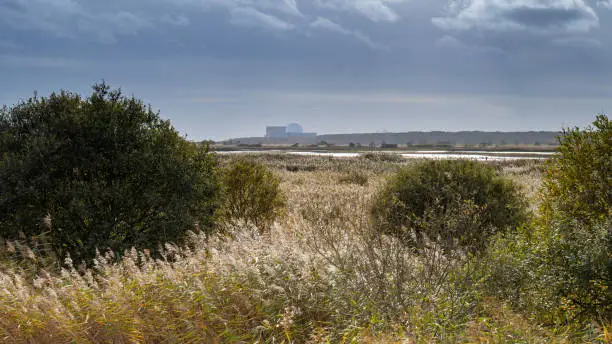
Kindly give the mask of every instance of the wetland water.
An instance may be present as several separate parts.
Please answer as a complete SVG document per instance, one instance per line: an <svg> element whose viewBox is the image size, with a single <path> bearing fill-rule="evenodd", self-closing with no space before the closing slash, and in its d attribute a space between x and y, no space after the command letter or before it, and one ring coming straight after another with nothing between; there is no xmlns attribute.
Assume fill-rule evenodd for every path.
<svg viewBox="0 0 612 344"><path fill-rule="evenodd" d="M344 152L322 151L296 151L274 150L257 150L243 151L237 150L235 151L219 151L218 154L284 154L308 156L324 156L340 158L353 158L369 153L377 153L396 154L408 159L463 159L489 161L518 160L540 160L547 159L555 153L550 152L525 152L515 151L501 152L479 151L387 151L365 152Z"/></svg>

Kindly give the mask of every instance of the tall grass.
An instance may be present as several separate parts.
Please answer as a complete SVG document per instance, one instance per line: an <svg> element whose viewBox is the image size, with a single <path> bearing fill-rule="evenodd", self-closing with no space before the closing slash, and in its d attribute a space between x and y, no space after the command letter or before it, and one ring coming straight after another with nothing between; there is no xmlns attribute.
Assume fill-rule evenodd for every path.
<svg viewBox="0 0 612 344"><path fill-rule="evenodd" d="M209 237L194 233L183 248L167 244L161 257L155 259L146 252L129 251L120 258L109 252L99 254L92 268L74 267L68 258L60 268L37 260L42 251L29 253L25 247L16 248L14 243L4 243L2 261L14 263L0 265L0 341L7 343L138 343L142 342L199 343L232 342L255 343L333 343L370 342L374 343L537 342L604 341L604 328L569 337L570 327L546 328L513 311L501 301L485 297L480 288L480 262L459 251L445 254L433 241L417 253L391 237L378 235L371 227L367 214L372 195L383 183L387 175L406 162L374 162L364 159L337 159L258 155L252 158L273 168L280 178L288 209L266 234L237 227L223 228L226 234ZM527 186L538 184L539 177L535 169L521 165L506 165L498 167ZM339 179L352 170L368 175L367 183L338 183ZM291 172L287 164L315 167Z"/></svg>

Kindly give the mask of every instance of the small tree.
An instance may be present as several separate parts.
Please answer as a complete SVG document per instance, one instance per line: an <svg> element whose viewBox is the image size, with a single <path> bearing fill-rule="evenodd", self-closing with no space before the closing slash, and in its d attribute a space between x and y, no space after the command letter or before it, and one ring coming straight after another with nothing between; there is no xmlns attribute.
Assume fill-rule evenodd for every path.
<svg viewBox="0 0 612 344"><path fill-rule="evenodd" d="M550 161L544 181L543 200L540 211L546 221L561 215L567 218L571 218L589 224L601 221L612 214L612 122L604 115L599 115L590 127L584 130L577 128L565 130L563 134L559 139L559 146L557 152Z"/></svg>
<svg viewBox="0 0 612 344"><path fill-rule="evenodd" d="M269 228L284 207L284 198L280 189L280 180L263 165L242 159L238 159L230 162L229 166L223 171L222 178L225 199L222 211L222 216L225 221L233 225L253 225L262 233Z"/></svg>
<svg viewBox="0 0 612 344"><path fill-rule="evenodd" d="M612 124L606 116L600 114L591 127L583 130L577 128L566 130L560 138L558 152L550 159L541 192L542 201L535 234L531 231L521 231L515 235L497 238L492 246L486 261L488 289L496 296L509 299L515 306L541 317L545 317L547 322L564 322L568 320L581 320L589 324L596 320L604 326L612 321L612 294L609 289L612 276L612 171Z"/></svg>
<svg viewBox="0 0 612 344"><path fill-rule="evenodd" d="M44 232L50 236L54 248L60 257L69 252L75 260L87 260L93 257L97 249L104 250L108 248L119 251L132 247L155 249L158 245L168 241L180 241L185 231L198 228L209 232L212 228L214 215L218 202L218 186L214 171L215 161L205 147L184 140L171 125L139 100L123 96L119 90L111 90L106 84L97 84L89 98L63 91L45 98L35 97L10 108L0 110L0 236L9 239L17 238L21 232L27 236L35 236Z"/></svg>

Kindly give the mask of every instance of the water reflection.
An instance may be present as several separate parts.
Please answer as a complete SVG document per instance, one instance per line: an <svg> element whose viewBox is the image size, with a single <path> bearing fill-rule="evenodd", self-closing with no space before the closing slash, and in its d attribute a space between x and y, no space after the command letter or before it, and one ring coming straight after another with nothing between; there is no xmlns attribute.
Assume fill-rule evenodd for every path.
<svg viewBox="0 0 612 344"><path fill-rule="evenodd" d="M394 151L381 151L373 153L397 154L407 159L463 159L487 161L522 160L540 160L549 158L554 152L522 152L518 151L508 152L468 151L412 151L408 152ZM297 155L306 156L317 156L341 158L355 158L370 152L341 152L319 151L296 151L274 150L255 150L253 151L219 151L218 154L264 154L268 153Z"/></svg>

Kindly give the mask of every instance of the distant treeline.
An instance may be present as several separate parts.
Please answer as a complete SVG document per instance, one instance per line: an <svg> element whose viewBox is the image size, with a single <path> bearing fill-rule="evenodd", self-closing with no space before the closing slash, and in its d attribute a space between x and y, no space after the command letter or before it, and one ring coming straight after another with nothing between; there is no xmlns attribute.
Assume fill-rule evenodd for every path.
<svg viewBox="0 0 612 344"><path fill-rule="evenodd" d="M350 134L340 134L320 135L312 138L292 137L275 139L260 137L239 138L225 141L222 143L231 144L317 144L322 142L331 145L357 145L366 146L401 145L470 145L474 146L485 145L557 145L556 138L561 132L549 131L507 132L491 132L473 131L451 132L433 131L435 132L378 133Z"/></svg>

